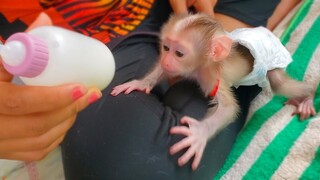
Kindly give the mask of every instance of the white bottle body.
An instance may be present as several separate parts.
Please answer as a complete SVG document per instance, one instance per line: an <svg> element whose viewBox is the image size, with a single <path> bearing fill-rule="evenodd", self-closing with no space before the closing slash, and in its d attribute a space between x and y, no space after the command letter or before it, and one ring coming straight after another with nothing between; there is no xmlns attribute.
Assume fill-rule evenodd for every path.
<svg viewBox="0 0 320 180"><path fill-rule="evenodd" d="M113 78L115 70L115 64L113 56L111 52L107 46L101 42L97 40L75 32L54 26L40 26L28 32L30 34L38 37L45 42L48 47L49 55L48 64L42 73L33 78L21 77L20 78L25 84L32 85L42 85L51 86L69 83L81 83L88 87L95 86L102 90L110 83Z"/></svg>

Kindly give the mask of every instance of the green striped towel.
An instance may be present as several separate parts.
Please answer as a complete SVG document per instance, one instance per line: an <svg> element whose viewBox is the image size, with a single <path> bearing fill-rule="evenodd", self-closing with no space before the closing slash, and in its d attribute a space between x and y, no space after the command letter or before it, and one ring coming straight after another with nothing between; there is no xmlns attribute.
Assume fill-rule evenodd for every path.
<svg viewBox="0 0 320 180"><path fill-rule="evenodd" d="M258 95L258 96L252 103L247 123L239 135L224 165L220 170L214 179L305 179L320 180L320 117L319 113L315 116L304 121L299 121L298 116L290 116L295 108L289 105L283 106L287 99L281 96L272 96L270 89L266 89ZM315 86L316 92L314 103L318 113L320 106L320 48L319 44L320 40L320 0L305 0L291 21L281 38L282 43L284 44L292 55L293 61L287 68L288 74L298 80L303 80Z"/></svg>

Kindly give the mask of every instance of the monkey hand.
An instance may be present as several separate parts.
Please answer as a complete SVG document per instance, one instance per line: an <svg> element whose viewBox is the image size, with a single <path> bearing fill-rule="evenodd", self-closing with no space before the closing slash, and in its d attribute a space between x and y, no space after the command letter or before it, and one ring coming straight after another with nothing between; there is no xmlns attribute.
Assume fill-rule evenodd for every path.
<svg viewBox="0 0 320 180"><path fill-rule="evenodd" d="M292 105L296 106L296 110L291 114L294 115L299 114L300 116L300 120L303 120L309 118L310 116L314 116L316 114L312 98L308 97L308 98L301 99L297 98L292 98L287 101L286 104L291 105Z"/></svg>
<svg viewBox="0 0 320 180"><path fill-rule="evenodd" d="M176 134L185 135L186 137L179 142L170 147L170 154L172 155L186 148L188 148L188 149L178 160L179 167L185 165L194 155L194 159L192 163L192 170L196 170L200 163L206 144L210 134L209 129L205 121L200 122L190 117L185 116L181 120L181 124L187 124L188 126L189 127L183 126L177 126L170 129L170 133L172 134Z"/></svg>
<svg viewBox="0 0 320 180"><path fill-rule="evenodd" d="M117 86L113 88L112 92L110 93L112 96L116 96L121 93L124 92L124 94L128 94L135 90L145 92L147 94L149 94L152 88L150 85L150 83L140 80L135 80L128 82Z"/></svg>

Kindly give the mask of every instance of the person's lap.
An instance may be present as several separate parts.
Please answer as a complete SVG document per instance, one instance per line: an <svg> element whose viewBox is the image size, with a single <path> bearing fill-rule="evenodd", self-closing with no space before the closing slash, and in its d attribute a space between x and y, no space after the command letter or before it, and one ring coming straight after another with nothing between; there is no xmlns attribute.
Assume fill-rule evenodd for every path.
<svg viewBox="0 0 320 180"><path fill-rule="evenodd" d="M207 99L203 97L197 86L193 83L185 81L174 85L167 92L165 83L155 89L154 94L148 95L141 92L134 92L128 95L121 94L116 97L109 96L112 87L134 78L141 77L151 68L158 55L157 39L140 39L145 43L130 39L117 48L113 50L117 65L117 70L113 81L108 88L103 91L104 95L102 99L89 107L79 114L76 122L66 137L62 145L64 168L66 179L105 179L116 180L137 179L141 180L145 179L162 180L192 179L199 180L212 178L222 165L234 141L244 122L250 100L246 94L253 90L257 93L252 94L253 98L259 91L249 87L243 91L239 97L244 108L239 118L225 129L216 137L209 141L199 168L193 173L189 164L182 167L177 166L177 156L172 156L168 154L169 147L182 138L169 135L169 129L178 124L181 117L187 115L200 119L204 116L207 108Z"/></svg>

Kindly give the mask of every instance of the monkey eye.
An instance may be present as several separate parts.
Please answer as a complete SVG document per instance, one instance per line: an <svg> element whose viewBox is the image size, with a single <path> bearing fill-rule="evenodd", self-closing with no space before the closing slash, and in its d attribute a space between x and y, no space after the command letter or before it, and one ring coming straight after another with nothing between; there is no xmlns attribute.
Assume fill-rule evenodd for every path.
<svg viewBox="0 0 320 180"><path fill-rule="evenodd" d="M176 56L181 57L185 56L184 55L183 53L179 51L175 51Z"/></svg>
<svg viewBox="0 0 320 180"><path fill-rule="evenodd" d="M169 51L169 47L165 45L163 45L164 52L165 51Z"/></svg>

